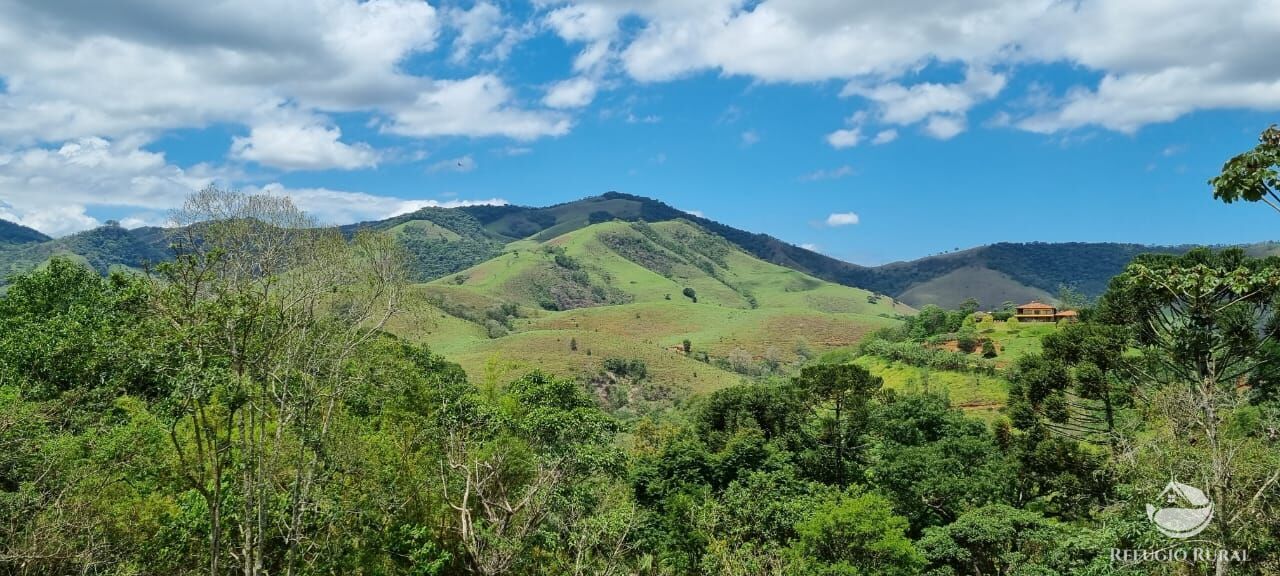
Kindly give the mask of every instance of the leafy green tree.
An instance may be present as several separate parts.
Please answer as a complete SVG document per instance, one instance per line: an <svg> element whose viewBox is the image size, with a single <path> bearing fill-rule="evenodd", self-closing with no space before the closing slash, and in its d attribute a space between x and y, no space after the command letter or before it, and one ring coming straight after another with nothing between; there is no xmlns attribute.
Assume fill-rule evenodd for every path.
<svg viewBox="0 0 1280 576"><path fill-rule="evenodd" d="M918 544L929 564L938 573L982 575L991 574L1019 574L1058 573L1054 555L1058 542L1067 533L1064 528L1034 512L1018 509L1002 504L994 504L968 511L951 524L927 529Z"/></svg>
<svg viewBox="0 0 1280 576"><path fill-rule="evenodd" d="M1110 326L1094 323L1067 324L1042 339L1044 355L1051 360L1058 360L1070 368L1073 394L1072 407L1084 428L1098 430L1113 444L1119 439L1115 437L1117 410L1131 405L1133 389L1129 364L1125 357L1130 341L1130 331L1124 327Z"/></svg>
<svg viewBox="0 0 1280 576"><path fill-rule="evenodd" d="M1007 501L1012 488L1008 461L983 423L966 417L958 410L951 408L945 398L935 395L909 395L894 398L877 407L873 415L876 458L867 472L868 482L890 498L898 512L909 520L913 533L918 533L925 527L949 523L966 510L989 503Z"/></svg>
<svg viewBox="0 0 1280 576"><path fill-rule="evenodd" d="M1238 386L1259 372L1259 361L1266 358L1266 343L1277 335L1276 301L1280 293L1280 258L1252 259L1236 248L1216 252L1199 248L1181 256L1147 256L1138 259L1115 279L1099 305L1102 318L1114 323L1123 322L1133 327L1143 354L1138 373L1141 393L1162 418L1149 422L1149 439L1138 446L1137 462L1203 487L1215 506L1215 523L1205 534L1226 548L1275 542L1276 536L1263 527L1273 525L1274 517L1268 510L1271 490L1280 479L1280 463L1266 430L1280 429L1274 407L1253 404L1261 398ZM1223 575L1231 570L1229 557L1219 557L1214 570Z"/></svg>
<svg viewBox="0 0 1280 576"><path fill-rule="evenodd" d="M606 545L596 538L579 539L584 524L598 520L607 502L591 492L581 493L581 488L621 472L621 454L612 443L618 423L599 410L578 383L533 372L509 384L498 404L487 406L449 424L442 467L447 472L443 498L452 511L451 525L464 550L468 568L479 574L500 574L538 563L531 551L537 542L556 541L560 550L570 549L575 557L625 545L626 528L594 526L615 540ZM610 557L595 556L593 561L606 562ZM564 561L559 558L542 562Z"/></svg>
<svg viewBox="0 0 1280 576"><path fill-rule="evenodd" d="M790 550L790 544L797 538L796 525L808 517L821 502L839 492L831 487L798 478L789 467L776 470L755 471L731 483L717 498L709 499L698 509L694 529L706 535L705 553L700 562L701 573L750 575L769 574L791 574L800 569L801 561Z"/></svg>
<svg viewBox="0 0 1280 576"><path fill-rule="evenodd" d="M930 304L923 307L911 323L911 337L918 340L948 331L948 315L947 311L935 305Z"/></svg>
<svg viewBox="0 0 1280 576"><path fill-rule="evenodd" d="M1092 304L1089 297L1076 288L1074 285L1060 284L1058 288L1057 298L1062 308L1072 310L1079 310L1087 308Z"/></svg>
<svg viewBox="0 0 1280 576"><path fill-rule="evenodd" d="M799 376L794 379L795 385L819 403L821 410L819 417L823 431L821 437L824 444L831 447L831 479L842 486L850 476L851 466L859 462L869 418L871 397L882 387L883 380L857 364L820 364L803 368Z"/></svg>
<svg viewBox="0 0 1280 576"><path fill-rule="evenodd" d="M175 212L174 261L159 266L149 313L170 327L182 367L171 376L174 390L167 406L176 473L204 499L209 519L209 574L218 576L230 560L248 576L265 572L293 574L303 565L316 526L311 516L330 476L330 445L354 384L344 369L358 349L377 337L378 332L399 309L405 278L403 255L388 236L365 232L348 241L338 230L321 228L287 198L245 195L209 188L190 197L182 209Z"/></svg>
<svg viewBox="0 0 1280 576"><path fill-rule="evenodd" d="M882 497L852 489L818 504L810 516L796 525L797 538L792 549L799 559L800 569L795 573L818 575L903 575L916 574L924 564L923 558L906 535L908 525L905 519L894 514L891 504Z"/></svg>
<svg viewBox="0 0 1280 576"><path fill-rule="evenodd" d="M1214 191L1214 198L1229 204L1236 201L1263 202L1280 213L1280 175L1277 171L1280 167L1280 130L1273 124L1260 135L1258 144L1254 149L1233 157L1224 164L1220 174L1209 181Z"/></svg>
<svg viewBox="0 0 1280 576"><path fill-rule="evenodd" d="M148 292L145 282L137 276L115 274L105 279L92 270L67 258L54 258L45 268L15 279L0 302L0 384L23 384L25 397L36 399L51 399L67 393L80 395L82 402L110 402L116 393L125 392L151 398L167 395L168 389L160 373L165 353L143 328L156 329L155 322L147 313ZM92 411L101 406L83 406Z"/></svg>

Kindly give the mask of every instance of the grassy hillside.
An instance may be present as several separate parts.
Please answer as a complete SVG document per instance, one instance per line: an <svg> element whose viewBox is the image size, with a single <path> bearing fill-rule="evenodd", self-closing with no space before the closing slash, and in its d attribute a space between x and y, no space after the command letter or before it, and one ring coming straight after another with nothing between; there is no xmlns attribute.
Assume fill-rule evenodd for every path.
<svg viewBox="0 0 1280 576"><path fill-rule="evenodd" d="M587 226L540 242L532 240L513 242L498 257L420 287L423 302L437 313L432 324L396 326L401 335L426 342L473 373L483 372L493 357L511 358L560 373L592 373L608 357L644 359L654 377L688 384L698 390L709 390L739 381L741 372L760 370L762 365L795 363L814 352L854 343L871 330L896 323L895 317L913 310L865 291L834 284L757 259L689 221L678 220L651 224L612 221ZM467 325L445 323L440 313ZM691 352L682 351L684 340L690 340Z"/></svg>
<svg viewBox="0 0 1280 576"><path fill-rule="evenodd" d="M1146 252L1183 253L1189 246L1167 247L1112 243L999 243L932 257L870 268L842 261L788 243L768 235L752 233L680 211L660 201L611 191L603 195L545 208L479 206L460 209L476 217L490 233L506 237L545 240L591 224L611 220L659 222L685 219L724 239L756 258L839 284L856 287L896 297L915 307L933 303L949 308L972 296L990 308L1006 300L1049 299L1065 284L1090 297L1104 292L1107 281L1121 270L1135 255ZM1278 250L1276 245L1268 244L1246 247L1253 252Z"/></svg>
<svg viewBox="0 0 1280 576"><path fill-rule="evenodd" d="M972 415L987 419L995 417L1006 402L1009 383L1004 377L1005 371L1020 357L1041 351L1041 338L1059 329L1055 323L1023 323L986 320L973 325L972 329L981 339L990 339L998 352L988 365L992 368L965 369L943 368L910 359L877 355L875 346L854 346L835 349L823 354L817 361L826 363L855 362L883 379L886 388L906 392L945 392L954 404ZM897 342L899 346L933 350L943 354L961 354L955 340L940 336L923 341ZM983 352L980 347L972 353L960 357L971 359L976 366Z"/></svg>
<svg viewBox="0 0 1280 576"><path fill-rule="evenodd" d="M993 308L1006 301L1020 303L1036 300L1047 302L1055 300L1052 292L1021 283L1004 273L981 266L964 266L948 273L914 284L896 296L899 300L915 305L933 304L950 309L958 307L966 298L975 298L986 307Z"/></svg>

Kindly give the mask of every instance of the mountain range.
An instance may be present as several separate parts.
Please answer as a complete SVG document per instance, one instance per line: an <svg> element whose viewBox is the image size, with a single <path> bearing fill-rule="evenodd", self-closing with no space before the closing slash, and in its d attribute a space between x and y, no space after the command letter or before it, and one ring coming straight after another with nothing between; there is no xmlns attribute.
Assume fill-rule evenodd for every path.
<svg viewBox="0 0 1280 576"><path fill-rule="evenodd" d="M1183 252L1191 246L1158 246L1112 243L998 243L930 257L872 267L849 263L763 234L749 232L679 210L657 200L614 192L548 207L500 206L474 206L455 208L429 208L383 220L343 226L348 233L363 228L393 231L410 252L415 280L426 282L450 275L500 255L508 244L518 241L542 242L587 227L612 221L657 223L684 220L764 261L808 274L820 279L885 295L914 307L930 304L952 307L973 296L985 307L995 307L1006 301L1053 300L1062 286L1069 286L1089 297L1105 291L1106 283L1136 255L1145 252ZM165 258L168 252L163 229L149 227L127 230L114 224L54 240L30 228L0 220L0 277L33 268L56 254L76 256L104 273L114 266L136 268ZM1245 246L1249 252L1259 255L1280 252L1280 244L1264 243Z"/></svg>

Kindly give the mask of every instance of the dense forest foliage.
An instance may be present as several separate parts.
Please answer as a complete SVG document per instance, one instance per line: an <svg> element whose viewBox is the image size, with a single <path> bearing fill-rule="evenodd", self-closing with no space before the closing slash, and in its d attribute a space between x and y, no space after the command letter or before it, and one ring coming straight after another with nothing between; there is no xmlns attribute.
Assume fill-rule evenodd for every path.
<svg viewBox="0 0 1280 576"><path fill-rule="evenodd" d="M8 247L0 246L0 284L4 284L12 274L31 270L56 255L66 255L82 261L104 276L114 267L121 266L140 270L148 265L164 261L171 257L164 235L155 228L126 229L113 222L99 228L56 239L39 242L30 242Z"/></svg>
<svg viewBox="0 0 1280 576"><path fill-rule="evenodd" d="M739 575L1273 573L1280 568L1280 448L1272 367L1280 261L1251 259L1238 251L1143 256L1112 281L1096 309L1008 369L1012 385L1007 412L992 422L968 418L937 393L895 393L857 364L813 362L791 377L767 376L703 396L620 414L586 382L539 373L467 375L448 359L384 333L382 325L401 311L409 272L403 248L384 234L319 229L284 199L242 196L211 190L194 196L180 215L190 225L169 238L176 257L144 274L117 272L107 277L66 258L15 279L0 301L0 572L18 574L554 574ZM1203 488L1218 508L1195 546L1248 551L1248 560L1225 558L1196 563L1115 561L1112 551L1177 547L1148 522L1144 505L1158 504L1169 477ZM912 319L884 343L962 330L967 311L937 311ZM610 371L643 379L644 366L632 361L610 361Z"/></svg>
<svg viewBox="0 0 1280 576"><path fill-rule="evenodd" d="M376 222L351 225L342 227L348 236L365 229L384 230L395 230L395 236L408 256L407 265L412 279L416 281L428 281L455 273L492 258L501 252L502 238L485 230L481 222L465 211L432 207L427 207L411 213ZM429 222L452 236L446 238L438 234L430 234L413 225L418 222Z"/></svg>
<svg viewBox="0 0 1280 576"><path fill-rule="evenodd" d="M46 241L51 238L31 228L27 227L0 219L0 246L9 245L14 245Z"/></svg>

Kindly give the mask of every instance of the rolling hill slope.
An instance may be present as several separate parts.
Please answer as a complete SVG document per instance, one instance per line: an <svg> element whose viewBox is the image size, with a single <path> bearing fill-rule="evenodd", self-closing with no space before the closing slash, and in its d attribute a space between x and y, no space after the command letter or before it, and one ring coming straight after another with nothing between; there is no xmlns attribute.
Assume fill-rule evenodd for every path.
<svg viewBox="0 0 1280 576"><path fill-rule="evenodd" d="M930 303L952 308L968 297L976 297L984 306L995 307L1005 300L1050 299L1062 285L1071 286L1090 297L1102 294L1109 279L1120 272L1133 257L1144 252L1184 252L1191 246L1171 247L1113 243L999 243L943 255L872 267L845 262L783 241L768 235L751 233L685 212L653 199L613 192L546 208L478 206L459 209L475 215L491 232L503 235L545 239L596 222L611 220L659 222L683 219L696 224L762 260L843 285L857 287L898 298L915 307ZM996 282L991 287L975 290L980 280ZM1247 247L1257 252L1263 246L1267 244Z"/></svg>
<svg viewBox="0 0 1280 576"><path fill-rule="evenodd" d="M868 267L841 261L765 235L752 233L680 211L658 200L614 192L547 207L475 206L448 209L429 208L383 220L343 226L348 234L364 229L391 231L409 251L414 280L429 281L447 277L501 255L511 242L526 241L531 246L595 225L612 221L662 223L682 220L693 224L758 259L834 283L888 295L916 308L930 303L952 308L968 297L977 298L984 307L995 307L1007 300L1052 299L1062 285L1069 285L1088 296L1097 296L1136 254L1147 252L1181 252L1190 248L1110 243L999 243L911 261ZM162 229L150 228L127 231L127 238L118 230L96 230L52 241L32 230L14 232L13 225L0 227L0 235L6 231L26 242L15 246L0 243L0 277L35 267L54 253L74 253L104 272L112 264L136 266L146 259L164 258L168 250ZM1280 253L1280 243L1263 243L1244 247L1254 255ZM543 285L556 279L544 278Z"/></svg>
<svg viewBox="0 0 1280 576"><path fill-rule="evenodd" d="M129 230L116 225L108 225L61 238L38 241L0 248L0 285L11 275L28 271L40 265L57 255L69 256L85 263L101 273L105 274L115 267L139 269L149 263L160 262L170 258L166 236L160 228L141 228Z"/></svg>
<svg viewBox="0 0 1280 576"><path fill-rule="evenodd" d="M558 373L591 374L608 358L642 359L655 380L690 383L696 390L709 390L736 382L740 374L771 362L789 363L820 350L852 344L870 330L895 323L895 317L913 310L863 290L842 286L760 260L687 220L675 220L653 224L616 221L592 224L543 241L526 240L510 243L500 256L421 287L424 303L470 325L465 331L436 327L405 322L392 328L401 336L427 343L474 373L483 372L492 358L511 358ZM690 341L690 353L683 350L683 341Z"/></svg>

